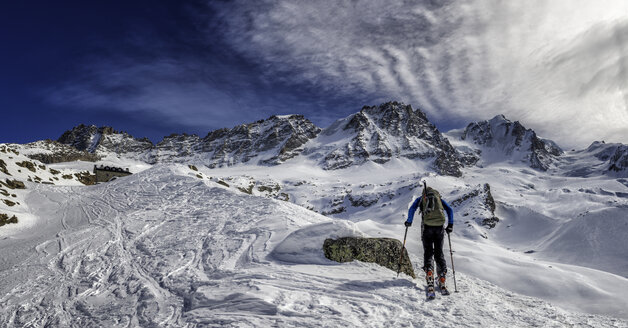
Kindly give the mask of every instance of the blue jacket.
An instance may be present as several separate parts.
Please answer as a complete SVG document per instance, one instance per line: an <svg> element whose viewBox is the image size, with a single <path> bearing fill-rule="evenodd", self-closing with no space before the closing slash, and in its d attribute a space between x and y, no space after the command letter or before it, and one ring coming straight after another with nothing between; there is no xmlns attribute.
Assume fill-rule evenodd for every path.
<svg viewBox="0 0 628 328"><path fill-rule="evenodd" d="M416 210L419 208L421 201L422 197L418 197L413 203L408 212L408 217L407 222L412 223ZM453 217L453 211L449 204L441 198L441 202L443 206L443 207L447 213L448 219L448 224L453 225L454 222Z"/></svg>

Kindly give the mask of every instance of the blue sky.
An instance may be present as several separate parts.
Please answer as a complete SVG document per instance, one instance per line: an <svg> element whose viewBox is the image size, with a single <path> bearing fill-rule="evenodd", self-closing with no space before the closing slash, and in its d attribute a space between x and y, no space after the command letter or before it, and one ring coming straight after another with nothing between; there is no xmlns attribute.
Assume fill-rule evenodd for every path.
<svg viewBox="0 0 628 328"><path fill-rule="evenodd" d="M0 106L5 124L0 131L0 142L26 142L48 138L56 139L62 132L80 123L112 126L138 137L146 136L155 142L171 133L194 133L204 136L211 130L251 122L277 114L302 113L321 128L366 106L390 100L402 101L424 110L441 130L462 127L469 122L504 114L565 147L585 147L595 139L628 143L628 13L626 1L606 1L604 7L593 1L430 1L409 3L405 1L259 1L112 1L4 2L0 8Z"/></svg>

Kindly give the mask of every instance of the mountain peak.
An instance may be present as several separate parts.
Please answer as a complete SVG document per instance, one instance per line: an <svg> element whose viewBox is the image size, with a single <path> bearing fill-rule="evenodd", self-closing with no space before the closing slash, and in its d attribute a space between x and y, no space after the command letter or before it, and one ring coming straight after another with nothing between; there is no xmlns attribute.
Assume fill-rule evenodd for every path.
<svg viewBox="0 0 628 328"><path fill-rule="evenodd" d="M321 132L329 141L323 142L316 148L306 150L308 154L316 153L315 157L321 159L321 165L326 169L340 169L355 165L359 165L369 161L381 164L389 161L394 158L423 159L428 159L440 174L458 176L462 174L460 170L462 166L460 155L449 142L427 118L425 114L419 109L415 110L409 105L393 101L374 106L365 106L358 112L336 122Z"/></svg>
<svg viewBox="0 0 628 328"><path fill-rule="evenodd" d="M498 114L488 121L492 124L490 125L495 125L505 123L511 123L513 122L506 118L504 114ZM515 122L518 123L518 122L519 121Z"/></svg>
<svg viewBox="0 0 628 328"><path fill-rule="evenodd" d="M70 130L66 131L59 137L57 141L63 144L72 146L81 151L94 152L99 142L102 135L109 135L117 132L111 127L106 126L98 127L95 125L86 125L81 123Z"/></svg>
<svg viewBox="0 0 628 328"><path fill-rule="evenodd" d="M513 159L517 158L527 162L533 168L546 171L554 161L556 157L564 153L557 144L550 140L539 138L533 130L525 128L519 121L512 122L502 114L500 114L487 121L471 123L466 127L461 138L463 140L468 140L475 144L483 147L500 151L508 157Z"/></svg>
<svg viewBox="0 0 628 328"><path fill-rule="evenodd" d="M102 126L79 124L79 125L63 133L57 141L63 144L69 145L81 151L86 151L90 153L94 153L98 151L111 151L121 153L131 152L136 151L147 150L153 147L152 142L146 138L137 139L125 132L120 132L109 126Z"/></svg>

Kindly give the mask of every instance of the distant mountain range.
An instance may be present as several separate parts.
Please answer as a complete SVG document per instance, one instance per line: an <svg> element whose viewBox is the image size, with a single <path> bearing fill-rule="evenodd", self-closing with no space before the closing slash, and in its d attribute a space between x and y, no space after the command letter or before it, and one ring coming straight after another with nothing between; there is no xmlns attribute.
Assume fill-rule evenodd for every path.
<svg viewBox="0 0 628 328"><path fill-rule="evenodd" d="M42 149L42 142L47 144L46 148L54 151L43 154L32 153L28 156L49 163L80 159L94 161L111 153L149 163L183 163L194 162L212 168L242 164L277 165L300 158L312 161L327 170L343 169L368 162L385 163L393 159L424 160L438 175L462 176L461 168L476 165L480 166L501 161L521 162L534 169L544 171L553 170L571 176L586 176L597 173L628 176L628 145L595 142L585 150L565 152L553 141L541 138L532 130L526 128L518 121L512 122L501 114L489 120L471 123L464 129L443 134L428 119L424 112L399 102L389 102L376 106L365 106L358 112L335 122L323 130L301 115L272 116L268 119L213 131L202 137L192 134L171 134L156 144L145 138L139 139L109 127L80 125L64 133L57 141L37 142L37 147Z"/></svg>

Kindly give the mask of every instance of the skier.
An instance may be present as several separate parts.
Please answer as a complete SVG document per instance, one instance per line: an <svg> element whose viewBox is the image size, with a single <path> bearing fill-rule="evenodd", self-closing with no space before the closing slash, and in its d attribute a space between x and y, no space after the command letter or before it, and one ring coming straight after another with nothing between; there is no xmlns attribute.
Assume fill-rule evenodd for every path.
<svg viewBox="0 0 628 328"><path fill-rule="evenodd" d="M415 200L409 210L407 221L404 223L406 227L411 227L416 209L420 209L422 216L422 220L421 224L422 232L421 237L424 250L424 264L423 269L426 274L426 278L428 286L428 298L434 298L434 270L432 257L434 257L437 266L438 280L438 284L442 294L446 295L449 294L445 284L446 280L447 267L443 249L444 231L450 234L453 230L453 211L450 205L446 201L442 200L438 191L425 185L422 196ZM448 221L447 227L443 229L446 218L445 213L446 210Z"/></svg>

